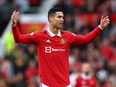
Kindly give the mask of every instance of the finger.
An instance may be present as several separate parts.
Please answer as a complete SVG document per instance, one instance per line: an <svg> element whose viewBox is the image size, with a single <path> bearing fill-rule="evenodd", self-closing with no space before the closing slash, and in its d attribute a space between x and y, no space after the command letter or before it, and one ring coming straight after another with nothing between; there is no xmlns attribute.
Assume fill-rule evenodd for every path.
<svg viewBox="0 0 116 87"><path fill-rule="evenodd" d="M106 20L106 21L110 21L108 17Z"/></svg>
<svg viewBox="0 0 116 87"><path fill-rule="evenodd" d="M17 13L18 14L19 14L18 10Z"/></svg>
<svg viewBox="0 0 116 87"><path fill-rule="evenodd" d="M19 12L15 10L14 10L12 15L11 18L13 19L17 19L19 15Z"/></svg>
<svg viewBox="0 0 116 87"><path fill-rule="evenodd" d="M103 20L104 16L102 14L100 21L101 23Z"/></svg>
<svg viewBox="0 0 116 87"><path fill-rule="evenodd" d="M109 22L105 23L107 24L111 23Z"/></svg>
<svg viewBox="0 0 116 87"><path fill-rule="evenodd" d="M15 9L13 12L13 14L17 12Z"/></svg>
<svg viewBox="0 0 116 87"><path fill-rule="evenodd" d="M12 15L14 16L19 16L19 12L18 12L14 14Z"/></svg>
<svg viewBox="0 0 116 87"><path fill-rule="evenodd" d="M103 20L106 22L110 22L109 17Z"/></svg>
<svg viewBox="0 0 116 87"><path fill-rule="evenodd" d="M14 14L19 14L19 12L15 10L13 13Z"/></svg>
<svg viewBox="0 0 116 87"><path fill-rule="evenodd" d="M103 18L105 19L103 20L105 20L110 17L107 16Z"/></svg>
<svg viewBox="0 0 116 87"><path fill-rule="evenodd" d="M101 18L101 20L105 17L102 15Z"/></svg>
<svg viewBox="0 0 116 87"><path fill-rule="evenodd" d="M18 17L19 16L15 14L10 17L13 19L17 19Z"/></svg>
<svg viewBox="0 0 116 87"><path fill-rule="evenodd" d="M108 18L107 21L108 25L110 22L110 20Z"/></svg>

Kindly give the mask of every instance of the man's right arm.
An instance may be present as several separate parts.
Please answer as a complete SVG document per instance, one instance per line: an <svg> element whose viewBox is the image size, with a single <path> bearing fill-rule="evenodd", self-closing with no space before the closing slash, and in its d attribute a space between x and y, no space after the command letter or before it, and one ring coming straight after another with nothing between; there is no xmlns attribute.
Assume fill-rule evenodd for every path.
<svg viewBox="0 0 116 87"><path fill-rule="evenodd" d="M31 44L37 44L39 36L38 38L38 36L36 32L29 34L25 34L23 35L21 34L17 25L17 23L19 16L19 12L14 11L11 18L12 20L12 30L14 39L16 43L20 43Z"/></svg>
<svg viewBox="0 0 116 87"><path fill-rule="evenodd" d="M38 40L38 36L35 34L38 32L34 32L30 34L26 34L22 35L19 30L18 26L12 26L12 31L15 42L18 43L32 44L38 44L36 43L40 40Z"/></svg>

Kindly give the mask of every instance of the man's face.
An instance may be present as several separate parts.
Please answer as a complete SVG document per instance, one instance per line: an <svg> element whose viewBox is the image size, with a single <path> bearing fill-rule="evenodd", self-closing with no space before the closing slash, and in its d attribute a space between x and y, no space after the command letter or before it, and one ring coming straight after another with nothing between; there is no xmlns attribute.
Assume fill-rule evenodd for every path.
<svg viewBox="0 0 116 87"><path fill-rule="evenodd" d="M59 12L61 11L57 12L53 15L55 16L50 17L50 22L54 28L55 27L57 29L61 29L63 26L64 21L64 17L63 12Z"/></svg>
<svg viewBox="0 0 116 87"><path fill-rule="evenodd" d="M91 65L86 63L82 65L82 72L86 74L90 74L91 72Z"/></svg>

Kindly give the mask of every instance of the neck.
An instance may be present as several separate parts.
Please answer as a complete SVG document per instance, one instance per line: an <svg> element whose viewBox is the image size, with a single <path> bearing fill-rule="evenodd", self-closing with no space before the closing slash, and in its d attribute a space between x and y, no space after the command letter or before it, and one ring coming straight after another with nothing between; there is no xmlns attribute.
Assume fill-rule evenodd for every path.
<svg viewBox="0 0 116 87"><path fill-rule="evenodd" d="M91 74L88 72L86 72L85 75L88 76Z"/></svg>
<svg viewBox="0 0 116 87"><path fill-rule="evenodd" d="M55 28L52 26L49 27L49 28L52 33L56 35L58 34L59 30L60 29Z"/></svg>

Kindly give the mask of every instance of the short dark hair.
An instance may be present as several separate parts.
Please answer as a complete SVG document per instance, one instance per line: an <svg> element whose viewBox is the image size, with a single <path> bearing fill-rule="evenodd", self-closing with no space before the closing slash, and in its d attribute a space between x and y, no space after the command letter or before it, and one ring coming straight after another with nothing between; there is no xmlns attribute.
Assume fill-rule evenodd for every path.
<svg viewBox="0 0 116 87"><path fill-rule="evenodd" d="M48 12L48 19L49 21L49 16L54 16L55 13L61 11L59 12L63 12L63 10L58 7L55 7L51 8Z"/></svg>

